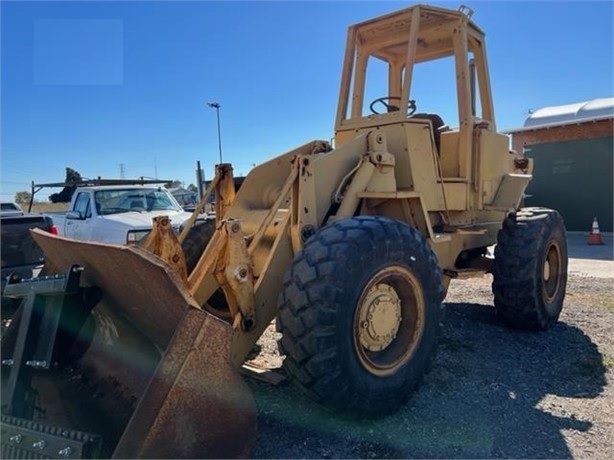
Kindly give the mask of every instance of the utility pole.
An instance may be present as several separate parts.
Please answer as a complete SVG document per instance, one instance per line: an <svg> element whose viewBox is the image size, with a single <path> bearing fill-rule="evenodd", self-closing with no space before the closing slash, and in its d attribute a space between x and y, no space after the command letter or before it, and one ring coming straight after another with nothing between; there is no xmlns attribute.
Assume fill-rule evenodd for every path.
<svg viewBox="0 0 614 460"><path fill-rule="evenodd" d="M219 155L219 159L221 165L223 163L222 156L221 135L219 110L221 107L220 103L216 102L208 102L207 105L212 108L216 108L217 122L218 139Z"/></svg>

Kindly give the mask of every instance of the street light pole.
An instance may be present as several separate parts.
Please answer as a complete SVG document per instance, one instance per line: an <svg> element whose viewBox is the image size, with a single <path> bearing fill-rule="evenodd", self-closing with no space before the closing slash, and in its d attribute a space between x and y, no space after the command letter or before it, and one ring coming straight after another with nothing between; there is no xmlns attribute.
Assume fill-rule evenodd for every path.
<svg viewBox="0 0 614 460"><path fill-rule="evenodd" d="M222 164L223 163L222 156L221 135L219 110L221 106L218 102L208 102L207 105L212 108L216 109L217 122L218 138L219 156L220 164Z"/></svg>

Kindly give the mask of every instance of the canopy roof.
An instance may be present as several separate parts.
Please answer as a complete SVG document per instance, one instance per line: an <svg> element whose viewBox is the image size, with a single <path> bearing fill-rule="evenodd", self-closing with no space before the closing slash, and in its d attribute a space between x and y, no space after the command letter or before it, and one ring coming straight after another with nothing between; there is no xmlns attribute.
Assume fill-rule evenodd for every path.
<svg viewBox="0 0 614 460"><path fill-rule="evenodd" d="M457 10L453 10L420 4L356 24L349 28L356 33L357 41L366 47L366 51L386 61L404 60L407 54L407 42L410 32L413 10L420 8L420 19L418 45L415 62L419 62L453 54L454 47L452 41L452 33L446 32L445 28L454 29L462 18L470 18L473 12L464 6ZM484 32L469 19L469 30L471 36L483 37Z"/></svg>
<svg viewBox="0 0 614 460"><path fill-rule="evenodd" d="M603 98L571 104L547 107L536 110L527 117L524 123L524 129L514 130L518 131L578 123L590 121L595 121L603 119L614 118L614 97L610 98Z"/></svg>

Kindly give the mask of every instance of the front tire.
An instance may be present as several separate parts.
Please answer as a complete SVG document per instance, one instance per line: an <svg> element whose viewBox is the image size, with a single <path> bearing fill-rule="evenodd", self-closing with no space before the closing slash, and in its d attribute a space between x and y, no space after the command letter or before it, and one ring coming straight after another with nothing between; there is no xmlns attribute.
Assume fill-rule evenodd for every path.
<svg viewBox="0 0 614 460"><path fill-rule="evenodd" d="M185 239L182 244L182 247L186 262L187 273L190 274L196 266L209 242L215 233L216 221L212 219L208 219L201 221L197 221L190 229Z"/></svg>
<svg viewBox="0 0 614 460"><path fill-rule="evenodd" d="M285 277L283 291L280 295L278 325L281 331L280 350L285 356L284 367L303 391L313 400L331 409L371 416L385 415L396 410L407 401L427 370L436 347L443 294L441 271L436 258L428 243L418 231L399 221L381 217L356 217L336 222L322 229L309 239L302 250L296 256L292 267Z"/></svg>
<svg viewBox="0 0 614 460"><path fill-rule="evenodd" d="M504 220L502 229L498 232L498 243L495 249L495 258L492 289L494 294L494 302L497 312L505 322L513 327L530 330L545 330L556 324L562 309L566 288L568 259L566 233L562 217L557 211L544 208L524 208Z"/></svg>

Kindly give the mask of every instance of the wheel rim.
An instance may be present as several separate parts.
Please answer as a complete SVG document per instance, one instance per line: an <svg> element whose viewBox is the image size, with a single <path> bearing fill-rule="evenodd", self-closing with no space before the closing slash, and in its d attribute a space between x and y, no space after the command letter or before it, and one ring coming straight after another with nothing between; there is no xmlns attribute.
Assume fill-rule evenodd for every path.
<svg viewBox="0 0 614 460"><path fill-rule="evenodd" d="M411 358L420 342L423 333L425 321L425 300L420 282L407 268L399 266L390 266L376 273L369 281L363 290L358 302L354 322L354 346L361 365L370 373L377 376L385 376L393 374Z"/></svg>
<svg viewBox="0 0 614 460"><path fill-rule="evenodd" d="M547 302L551 302L555 297L559 289L560 283L560 278L562 267L561 251L559 246L556 242L551 242L548 248L544 262L542 274L543 284L543 295Z"/></svg>

